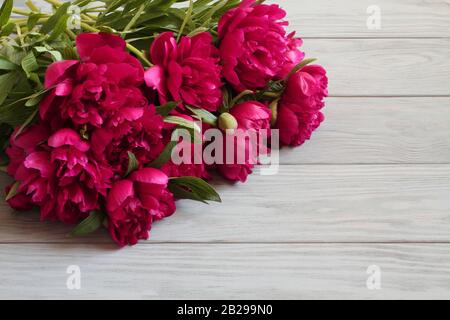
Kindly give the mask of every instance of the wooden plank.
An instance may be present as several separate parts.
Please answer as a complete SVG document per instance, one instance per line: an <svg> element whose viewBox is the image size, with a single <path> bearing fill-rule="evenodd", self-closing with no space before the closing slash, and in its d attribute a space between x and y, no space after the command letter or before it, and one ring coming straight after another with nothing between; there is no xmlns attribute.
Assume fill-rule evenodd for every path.
<svg viewBox="0 0 450 320"><path fill-rule="evenodd" d="M282 164L346 164L429 163L450 163L450 136L448 132L450 120L450 98L328 98L327 107L324 111L327 119L309 142L297 149L285 149L281 151L280 160Z"/></svg>
<svg viewBox="0 0 450 320"><path fill-rule="evenodd" d="M450 242L450 221L447 216L450 211L450 165L389 166L385 165L350 166L342 165L307 165L303 166L282 166L278 176L252 176L247 184L230 185L222 182L214 183L223 198L223 203L207 206L187 201L178 202L178 210L175 216L155 225L152 231L152 242L352 242ZM70 227L55 224L39 223L38 214L22 213L15 214L3 203L0 209L0 243L67 242L71 243L88 242L110 243L109 237L103 231L86 238L74 239L67 237Z"/></svg>
<svg viewBox="0 0 450 320"><path fill-rule="evenodd" d="M269 3L278 3L287 10L292 29L298 31L300 35L308 37L399 37L450 37L450 3L445 0L433 0L429 1L415 0L379 0L375 1L369 0L342 0L338 1L320 0L270 0ZM381 11L381 29L368 29L367 20L374 12L367 13L368 8L376 4Z"/></svg>
<svg viewBox="0 0 450 320"><path fill-rule="evenodd" d="M448 56L450 49L450 38L446 39L306 39L303 48L308 57L319 58L318 62L326 67L330 80L330 94L334 96L407 96L450 95L449 77L450 71L450 63Z"/></svg>
<svg viewBox="0 0 450 320"><path fill-rule="evenodd" d="M0 246L2 257L0 261L0 299L28 298L33 299L187 299L337 299L444 299L450 297L450 245L345 245L335 244L325 245L273 244L249 245L209 244L199 245L171 244L142 245L129 249L120 251L109 245L59 245L35 244ZM65 272L70 265L79 266L81 273L81 290L68 290L66 285L69 275ZM381 290L368 290L367 285L367 268L374 265L381 269Z"/></svg>
<svg viewBox="0 0 450 320"><path fill-rule="evenodd" d="M309 37L428 37L449 37L450 25L450 4L445 0L424 1L420 0L379 0L375 2L371 0L361 0L357 1L349 0L332 1L326 0L271 0L266 3L278 3L288 12L288 18L291 23L291 29L298 31L300 36ZM367 12L368 7L375 4L381 9L381 29L368 29L366 20L371 16ZM33 0L40 6L48 8L48 4L41 0ZM24 7L24 0L17 0L14 5Z"/></svg>

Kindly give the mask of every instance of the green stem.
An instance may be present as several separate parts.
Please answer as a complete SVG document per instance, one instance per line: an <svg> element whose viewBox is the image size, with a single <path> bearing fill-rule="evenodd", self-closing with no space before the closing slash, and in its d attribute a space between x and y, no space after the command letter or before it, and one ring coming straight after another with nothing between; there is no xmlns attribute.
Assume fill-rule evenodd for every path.
<svg viewBox="0 0 450 320"><path fill-rule="evenodd" d="M44 0L44 1L53 5L56 7L58 7L62 5L62 3L60 1L56 0Z"/></svg>
<svg viewBox="0 0 450 320"><path fill-rule="evenodd" d="M280 96L280 94L279 93L271 92L265 92L264 91L263 96L273 98L279 98Z"/></svg>
<svg viewBox="0 0 450 320"><path fill-rule="evenodd" d="M239 100L248 95L254 94L254 92L250 90L246 90L242 92L232 100L230 104L230 108L234 106Z"/></svg>
<svg viewBox="0 0 450 320"><path fill-rule="evenodd" d="M21 9L17 8L13 8L12 12L18 14L22 15L27 16L31 15L31 12Z"/></svg>
<svg viewBox="0 0 450 320"><path fill-rule="evenodd" d="M84 22L81 22L81 27L86 30L88 31L95 32L100 32L100 30L95 28Z"/></svg>
<svg viewBox="0 0 450 320"><path fill-rule="evenodd" d="M144 53L135 47L128 43L127 44L127 49L133 53L140 58L143 62L147 64L148 67L152 67L154 65L146 58Z"/></svg>
<svg viewBox="0 0 450 320"><path fill-rule="evenodd" d="M134 25L141 15L142 13L145 9L145 4L142 4L139 8L135 15L133 17L127 25L123 31L121 35L124 37L126 36L126 32L130 30Z"/></svg>
<svg viewBox="0 0 450 320"><path fill-rule="evenodd" d="M76 35L72 30L68 29L67 28L66 32L72 40L76 40Z"/></svg>
<svg viewBox="0 0 450 320"><path fill-rule="evenodd" d="M191 0L189 0L189 7L187 10L185 17L183 21L177 37L177 42L179 42L184 31L184 29L187 23L191 18L193 10L193 1Z"/></svg>
<svg viewBox="0 0 450 320"><path fill-rule="evenodd" d="M26 4L28 8L34 12L38 12L40 11L38 7L31 1L33 0L29 0L24 4Z"/></svg>

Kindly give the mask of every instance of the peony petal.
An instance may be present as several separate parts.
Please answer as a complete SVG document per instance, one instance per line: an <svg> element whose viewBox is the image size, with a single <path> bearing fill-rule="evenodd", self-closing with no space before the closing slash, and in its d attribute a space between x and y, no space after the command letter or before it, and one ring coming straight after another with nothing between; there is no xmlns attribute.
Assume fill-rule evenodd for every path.
<svg viewBox="0 0 450 320"><path fill-rule="evenodd" d="M76 41L76 45L79 55L82 60L89 60L94 50L101 47L107 46L113 48L117 48L125 50L126 46L126 42L120 37L110 33L82 33L77 36Z"/></svg>
<svg viewBox="0 0 450 320"><path fill-rule="evenodd" d="M150 49L152 62L156 65L164 65L166 58L170 55L171 51L176 50L176 42L173 36L173 32L164 32L159 35L155 40L152 45Z"/></svg>
<svg viewBox="0 0 450 320"><path fill-rule="evenodd" d="M47 89L59 83L63 80L70 68L79 63L79 61L75 60L66 60L62 61L56 62L50 65L47 69L45 77L45 88Z"/></svg>
<svg viewBox="0 0 450 320"><path fill-rule="evenodd" d="M27 157L24 162L24 166L27 168L31 169L35 169L39 171L40 172L42 177L47 178L51 178L53 173L53 167L51 163L50 154L49 152L34 152Z"/></svg>
<svg viewBox="0 0 450 320"><path fill-rule="evenodd" d="M168 101L165 84L165 74L164 70L160 65L159 67L158 65L151 68L146 71L144 76L145 80L147 86L156 90L160 95L160 99L162 104L166 103Z"/></svg>
<svg viewBox="0 0 450 320"><path fill-rule="evenodd" d="M168 182L168 178L166 174L161 171L157 169L151 168L145 168L138 171L136 171L132 174L130 178L131 180L142 184L153 185L167 186Z"/></svg>
<svg viewBox="0 0 450 320"><path fill-rule="evenodd" d="M121 180L123 181L116 182L111 189L108 195L106 207L109 214L110 218L114 219L118 219L122 218L114 215L123 204L124 206L126 199L134 197L134 190L132 181L128 180Z"/></svg>
<svg viewBox="0 0 450 320"><path fill-rule="evenodd" d="M57 148L64 146L74 146L79 150L83 152L87 152L90 148L88 143L82 140L78 133L74 130L65 128L60 130L50 137L48 141L48 144L50 147Z"/></svg>

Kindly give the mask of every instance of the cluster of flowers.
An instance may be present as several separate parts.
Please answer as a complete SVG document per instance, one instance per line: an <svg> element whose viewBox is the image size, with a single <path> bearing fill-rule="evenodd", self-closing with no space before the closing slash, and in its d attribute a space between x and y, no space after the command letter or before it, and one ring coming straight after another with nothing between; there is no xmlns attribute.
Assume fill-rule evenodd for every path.
<svg viewBox="0 0 450 320"><path fill-rule="evenodd" d="M219 20L217 41L207 32L181 37L178 42L171 32L162 33L151 44L149 61L154 65L145 71L140 61L126 51L126 42L116 35L104 33L81 33L76 40L76 46L80 59L56 62L47 69L45 83L48 94L39 106L38 122L23 130L18 128L11 137L7 153L10 159L8 173L17 181L7 188L9 205L18 210L29 210L36 206L40 208L42 220L59 221L69 224L78 223L94 212L105 213L105 224L112 238L121 246L133 245L142 239L147 239L152 223L172 215L176 210L174 194L169 190L170 179L176 177L195 177L208 180L211 171L216 171L230 181L245 181L253 169L254 163L209 165L192 163L176 164L170 160L159 166L151 166L164 151L177 125L166 122L156 106L175 102L175 107L170 110L170 116L193 121L192 107L204 110L228 121L218 121L220 129L260 130L273 128L279 130L281 146L299 146L305 142L325 118L321 112L327 92L327 79L325 70L316 64L296 68L304 59L304 53L299 49L303 41L286 32L285 12L277 5L256 4L254 0L245 0L240 6L229 11ZM227 110L223 108L225 91L244 98Z"/></svg>

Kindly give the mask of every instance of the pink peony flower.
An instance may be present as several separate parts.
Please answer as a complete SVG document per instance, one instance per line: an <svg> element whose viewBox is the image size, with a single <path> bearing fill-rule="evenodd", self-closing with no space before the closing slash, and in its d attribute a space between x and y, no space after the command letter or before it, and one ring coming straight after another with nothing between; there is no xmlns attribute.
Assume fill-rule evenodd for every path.
<svg viewBox="0 0 450 320"><path fill-rule="evenodd" d="M175 212L175 206L173 195L167 190L168 178L164 173L156 169L150 168L147 168L134 172L129 179L119 181L115 183L108 195L106 206L109 218L108 225L109 231L113 239L121 246L130 245L134 245L140 240L144 240L148 239L150 230L153 222L162 219L171 215Z"/></svg>
<svg viewBox="0 0 450 320"><path fill-rule="evenodd" d="M270 129L270 123L272 114L270 109L263 104L259 102L255 101L249 101L241 103L235 106L231 109L230 114L234 116L238 123L238 128L246 130L253 130L257 131L261 130Z"/></svg>
<svg viewBox="0 0 450 320"><path fill-rule="evenodd" d="M151 49L151 60L156 65L145 72L145 79L148 86L157 90L159 94L160 103L164 104L169 101L181 101L185 104L212 111L216 111L222 102L222 97L219 60L218 50L212 45L212 36L208 33L204 32L192 37L182 37L178 46L172 32L164 32L153 43Z"/></svg>
<svg viewBox="0 0 450 320"><path fill-rule="evenodd" d="M10 146L6 149L6 153L10 160L8 167L7 166L8 174L13 177L14 177L16 173L23 164L26 157L39 149L40 144L46 141L50 135L49 130L47 127L41 124L36 124L29 127L19 134L19 127L14 131L10 138Z"/></svg>
<svg viewBox="0 0 450 320"><path fill-rule="evenodd" d="M91 137L91 144L93 153L100 162L109 164L117 176L123 177L128 169L129 157L129 152L132 152L136 157L139 163L140 168L156 159L163 150L165 146L162 139L162 130L164 125L163 118L155 113L155 106L148 106L142 110L141 116L133 121L126 121L114 128L100 128L95 130Z"/></svg>
<svg viewBox="0 0 450 320"><path fill-rule="evenodd" d="M89 144L80 138L76 132L70 129L62 129L48 138L48 145L42 145L28 155L14 174L14 178L20 183L17 196L11 199L11 203L15 203L16 208L20 207L16 202L21 202L24 209L31 204L41 207L41 220L56 220L71 224L75 223L84 218L93 210L100 209L100 196L105 196L110 184L112 173L109 168L100 165L91 159L87 154L90 148Z"/></svg>
<svg viewBox="0 0 450 320"><path fill-rule="evenodd" d="M267 154L267 145L263 145L260 140L251 142L250 141L236 140L237 142L235 146L235 162L231 164L225 162L227 154L233 146L226 140L224 145L225 149L224 156L224 164L217 165L217 169L222 176L231 181L235 182L239 181L244 182L247 180L248 175L252 173L254 166L257 162L257 155L262 151L262 147ZM271 110L263 104L256 101L247 101L235 106L230 110L230 114L237 120L238 128L249 135L254 134L256 135L265 130L268 137L270 137L270 132ZM245 157L242 163L238 157L238 149L245 153Z"/></svg>
<svg viewBox="0 0 450 320"><path fill-rule="evenodd" d="M276 127L280 130L280 139L282 145L298 146L310 139L312 134L320 125L324 120L324 116L320 111L325 105L324 98L328 96L328 81L325 70L321 66L315 65L305 67L291 77L288 81L286 89L280 101L277 123Z"/></svg>
<svg viewBox="0 0 450 320"><path fill-rule="evenodd" d="M238 91L263 89L270 80L284 78L294 66L304 58L304 54L298 50L303 41L295 38L295 33L286 34L285 27L289 24L281 20L286 16L286 12L277 5L257 5L254 0L244 0L240 6L229 11L219 21L220 54L223 62L223 74L227 81Z"/></svg>
<svg viewBox="0 0 450 320"><path fill-rule="evenodd" d="M126 52L125 48L126 44L121 38L111 34L97 34L83 33L78 36L76 42L81 61L61 61L50 65L46 72L45 87L52 90L40 105L40 115L42 120L50 122L53 129L64 127L67 121L76 126L89 125L96 127L105 126L114 127L126 120L134 120L142 114L142 108L146 106L147 102L139 87L143 83L144 71L142 66L138 60Z"/></svg>

